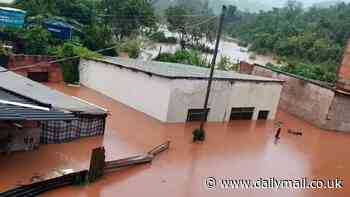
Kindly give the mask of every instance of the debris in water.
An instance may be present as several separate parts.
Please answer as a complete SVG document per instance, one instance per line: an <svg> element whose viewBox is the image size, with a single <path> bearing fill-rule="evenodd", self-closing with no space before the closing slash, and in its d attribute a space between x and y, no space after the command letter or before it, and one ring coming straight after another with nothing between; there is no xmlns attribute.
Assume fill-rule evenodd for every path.
<svg viewBox="0 0 350 197"><path fill-rule="evenodd" d="M277 139L280 139L281 127L279 127L276 133L275 138L275 139L279 140Z"/></svg>
<svg viewBox="0 0 350 197"><path fill-rule="evenodd" d="M302 129L299 129L296 131L292 129L288 129L288 133L291 134L301 136L303 135Z"/></svg>

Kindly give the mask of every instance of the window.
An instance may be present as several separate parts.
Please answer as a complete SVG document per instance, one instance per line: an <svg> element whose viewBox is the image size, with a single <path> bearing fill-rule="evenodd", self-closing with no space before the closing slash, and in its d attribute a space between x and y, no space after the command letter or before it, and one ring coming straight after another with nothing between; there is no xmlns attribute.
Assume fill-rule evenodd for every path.
<svg viewBox="0 0 350 197"><path fill-rule="evenodd" d="M269 111L259 111L258 118L258 120L267 120L269 115Z"/></svg>
<svg viewBox="0 0 350 197"><path fill-rule="evenodd" d="M230 119L231 120L251 120L253 117L254 112L255 108L253 107L249 107L247 108L232 108Z"/></svg>
<svg viewBox="0 0 350 197"><path fill-rule="evenodd" d="M205 120L207 120L207 117L210 109L204 110L206 109L189 109L187 119L188 122L201 121L203 116L205 116Z"/></svg>
<svg viewBox="0 0 350 197"><path fill-rule="evenodd" d="M41 82L48 82L49 76L48 72L28 72L28 78L34 81Z"/></svg>

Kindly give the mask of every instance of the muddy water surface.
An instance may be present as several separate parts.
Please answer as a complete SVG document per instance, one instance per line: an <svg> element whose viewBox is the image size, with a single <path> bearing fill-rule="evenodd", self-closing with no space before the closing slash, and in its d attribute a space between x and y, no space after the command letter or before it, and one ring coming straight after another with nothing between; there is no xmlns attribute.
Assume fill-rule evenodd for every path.
<svg viewBox="0 0 350 197"><path fill-rule="evenodd" d="M0 156L0 192L18 185L26 183L34 177L45 177L56 173L63 169L70 169L79 170L88 168L91 149L103 145L106 149L106 155L108 160L131 156L147 151L154 146L168 140L172 140L171 149L155 159L152 164L134 167L108 175L101 180L88 186L78 187L69 187L50 192L41 196L52 197L75 197L152 196L197 197L214 196L271 197L308 197L315 196L319 197L328 196L343 197L350 196L350 190L348 186L350 182L350 135L341 133L323 131L312 126L281 111L278 114L277 121L283 121L285 125L278 143L274 143L274 122L256 121L238 121L226 124L222 123L211 123L207 125L207 141L202 144L191 144L191 133L196 124L164 124L87 88L80 88L68 87L58 84L49 84L53 88L58 89L68 94L80 97L110 110L111 114L108 118L106 136L88 138L69 143L56 145L41 145L38 151L23 153L16 153L10 156ZM270 189L261 190L251 189L219 189L208 191L205 182L206 177L225 178L241 178L254 179L275 177L286 179L307 178L332 179L339 178L344 180L344 188L339 190L328 190L282 189L277 191ZM304 133L303 137L287 134L287 128L302 129Z"/></svg>

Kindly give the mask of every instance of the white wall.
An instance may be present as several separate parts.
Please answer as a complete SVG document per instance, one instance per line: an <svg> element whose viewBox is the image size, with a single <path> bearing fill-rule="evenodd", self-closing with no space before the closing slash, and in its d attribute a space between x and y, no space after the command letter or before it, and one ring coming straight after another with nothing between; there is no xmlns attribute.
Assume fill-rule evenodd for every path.
<svg viewBox="0 0 350 197"><path fill-rule="evenodd" d="M257 120L260 109L270 111L268 119L274 119L277 111L282 88L282 84L268 82L255 83L257 82L243 82L237 81L233 83L221 81L214 81L213 83L211 95L209 101L210 112L208 118L209 121L218 122L229 121L232 108L235 107L255 107L255 111L253 116L253 120ZM169 107L168 118L168 122L186 122L188 110L194 108L203 108L204 100L207 84L207 82L202 80L173 80L171 97Z"/></svg>
<svg viewBox="0 0 350 197"><path fill-rule="evenodd" d="M243 82L237 82L232 85L231 94L230 100L228 106L230 107L227 109L231 110L232 107L255 107L255 112L253 116L253 120L257 120L259 111L270 111L268 119L273 120L275 117L277 111L281 93L282 89L282 84L274 83L269 82L269 83L244 82ZM229 120L231 111L226 118L226 120Z"/></svg>
<svg viewBox="0 0 350 197"><path fill-rule="evenodd" d="M165 122L167 119L167 114L170 97L170 80L154 76L150 76L140 72L136 72L126 69L122 69L114 65L88 60L81 60L80 65L80 81L83 85L93 89L137 110L145 113L161 121Z"/></svg>
<svg viewBox="0 0 350 197"><path fill-rule="evenodd" d="M126 69L122 69L114 65L105 63L87 60L81 60L80 69L80 80L83 85L96 90L116 100L137 110L145 113L163 122L186 122L188 110L194 108L203 108L204 101L207 85L207 81L201 80L190 80L186 79L180 80L172 80L154 76L150 76L140 72L136 72ZM222 81L214 81L210 98L209 103L210 112L208 118L209 121L220 122L229 120L232 107L255 107L255 111L253 119L257 119L259 110L265 110L270 111L269 118L274 120L278 105L283 84L271 82L264 82L258 83L249 81L245 82L238 81L234 82Z"/></svg>

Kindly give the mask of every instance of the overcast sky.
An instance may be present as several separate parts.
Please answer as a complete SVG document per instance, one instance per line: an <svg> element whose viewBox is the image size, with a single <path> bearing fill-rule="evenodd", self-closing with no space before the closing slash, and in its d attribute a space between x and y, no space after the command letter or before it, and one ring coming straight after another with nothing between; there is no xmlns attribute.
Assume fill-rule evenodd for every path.
<svg viewBox="0 0 350 197"><path fill-rule="evenodd" d="M299 2L302 2L304 6L310 6L316 3L331 1L339 1L350 2L350 0L299 0ZM268 3L273 5L276 6L282 6L288 1L286 0L263 0L264 3Z"/></svg>

